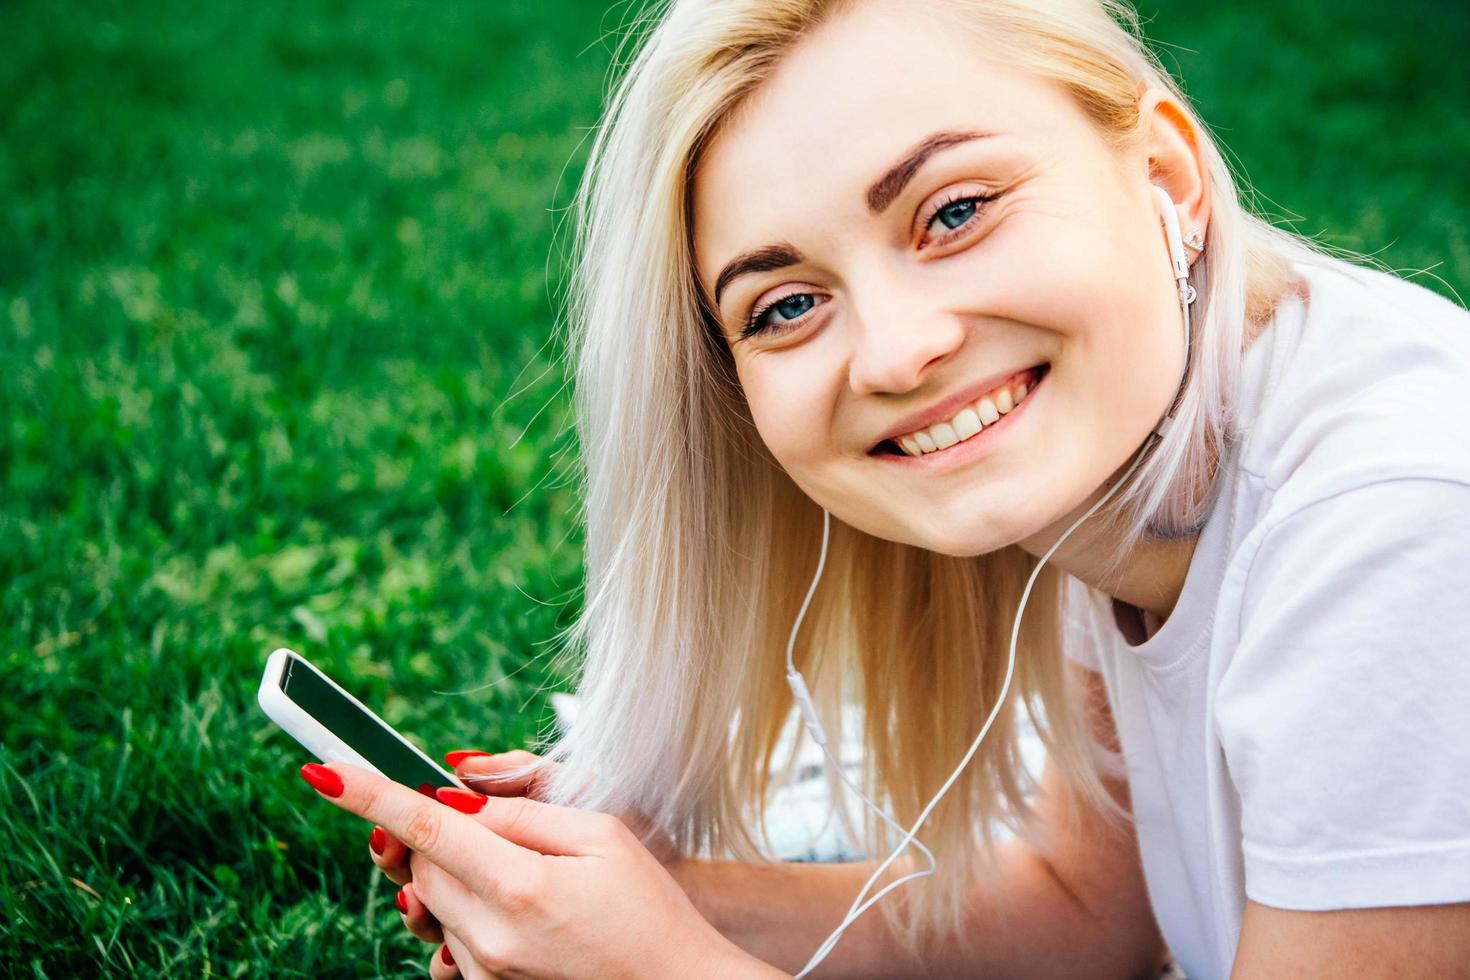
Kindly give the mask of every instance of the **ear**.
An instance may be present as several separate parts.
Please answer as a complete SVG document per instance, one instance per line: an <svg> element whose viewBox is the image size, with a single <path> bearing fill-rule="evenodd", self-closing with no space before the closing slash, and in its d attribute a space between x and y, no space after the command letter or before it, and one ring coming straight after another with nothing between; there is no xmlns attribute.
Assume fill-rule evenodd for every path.
<svg viewBox="0 0 1470 980"><path fill-rule="evenodd" d="M1140 112L1145 134L1145 150L1149 181L1159 186L1171 196L1178 210L1181 232L1187 238L1194 230L1206 239L1211 205L1211 192L1208 169L1200 147L1198 129L1175 97L1163 89L1149 88L1140 98ZM1199 256L1198 249L1185 248L1191 263Z"/></svg>

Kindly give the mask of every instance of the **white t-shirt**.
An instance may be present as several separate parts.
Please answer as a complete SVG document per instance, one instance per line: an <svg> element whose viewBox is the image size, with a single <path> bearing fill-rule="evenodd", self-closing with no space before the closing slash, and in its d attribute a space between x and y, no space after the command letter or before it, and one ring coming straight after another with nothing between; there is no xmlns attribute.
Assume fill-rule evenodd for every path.
<svg viewBox="0 0 1470 980"><path fill-rule="evenodd" d="M1423 287L1374 271L1302 266L1310 298L1289 300L1246 354L1239 409L1243 434L1197 544L1177 606L1156 634L1130 646L1110 601L1071 580L1067 654L1103 675L1122 745L1145 875L1154 913L1175 958L1193 980L1229 977L1247 899L1290 910L1325 910L1470 901L1470 313Z"/></svg>

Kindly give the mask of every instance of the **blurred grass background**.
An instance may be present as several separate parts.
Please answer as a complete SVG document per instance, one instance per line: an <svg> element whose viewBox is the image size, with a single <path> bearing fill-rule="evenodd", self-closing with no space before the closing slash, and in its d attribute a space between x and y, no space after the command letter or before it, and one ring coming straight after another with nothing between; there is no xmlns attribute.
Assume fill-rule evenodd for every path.
<svg viewBox="0 0 1470 980"><path fill-rule="evenodd" d="M402 930L389 883L366 860L366 825L319 803L294 774L304 754L260 714L253 699L265 653L281 644L303 651L431 750L528 746L551 723L544 693L566 686L544 663L548 639L576 613L581 564L568 403L552 330L563 273L553 233L579 176L615 31L631 11L595 0L186 4L175 1L11 3L0 12L0 378L0 975L370 976L422 973L428 950ZM1262 195L1262 208L1307 233L1443 278L1419 280L1445 293L1470 288L1470 186L1463 177L1470 144L1470 11L1460 2L1191 4L1158 0L1143 4L1149 32Z"/></svg>

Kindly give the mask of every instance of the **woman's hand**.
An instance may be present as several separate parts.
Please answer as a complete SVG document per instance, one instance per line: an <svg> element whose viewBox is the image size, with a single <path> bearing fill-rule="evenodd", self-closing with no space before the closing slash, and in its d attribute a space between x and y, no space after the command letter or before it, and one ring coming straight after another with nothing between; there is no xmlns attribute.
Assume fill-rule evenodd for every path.
<svg viewBox="0 0 1470 980"><path fill-rule="evenodd" d="M495 754L470 749L446 753L446 762L452 766L461 780L484 795L507 797L524 796L545 802L546 783L555 767L548 766L509 777L504 773L539 761L539 757L530 751L518 750ZM410 852L398 839L380 827L375 827L369 837L370 858L389 879L402 887L398 907L410 932L426 942L438 945L444 942L443 928L413 892ZM699 900L688 872L692 870L691 864L680 859L672 840L664 832L653 829L647 817L635 811L627 811L619 816L674 876L699 908Z"/></svg>
<svg viewBox="0 0 1470 980"><path fill-rule="evenodd" d="M517 750L496 754L466 750L447 753L446 760L466 785L487 796L508 797L524 796L545 802L544 787L553 767L545 767L510 778L503 777L503 773L538 761L540 757L528 751ZM370 857L383 873L396 884L405 885L412 880L408 848L379 826L369 837ZM665 866L675 873L681 863L672 840L661 831L653 830L650 822L643 814L628 810L619 816Z"/></svg>
<svg viewBox="0 0 1470 980"><path fill-rule="evenodd" d="M439 789L439 802L355 766L304 766L303 777L331 801L376 823L409 848L412 903L428 909L440 925L454 968L437 956L432 970L435 977L530 977L784 976L735 947L702 918L673 878L618 817L556 806L524 797L492 798L460 789Z"/></svg>

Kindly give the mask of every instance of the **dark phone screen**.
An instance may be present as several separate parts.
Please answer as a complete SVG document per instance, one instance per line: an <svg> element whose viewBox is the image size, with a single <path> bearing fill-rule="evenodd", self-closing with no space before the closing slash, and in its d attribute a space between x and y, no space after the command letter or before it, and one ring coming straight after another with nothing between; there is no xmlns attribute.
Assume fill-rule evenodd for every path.
<svg viewBox="0 0 1470 980"><path fill-rule="evenodd" d="M294 657L288 657L280 685L283 693L392 780L407 786L419 789L455 786L447 775L412 752L384 725L367 714L320 677L317 672Z"/></svg>

